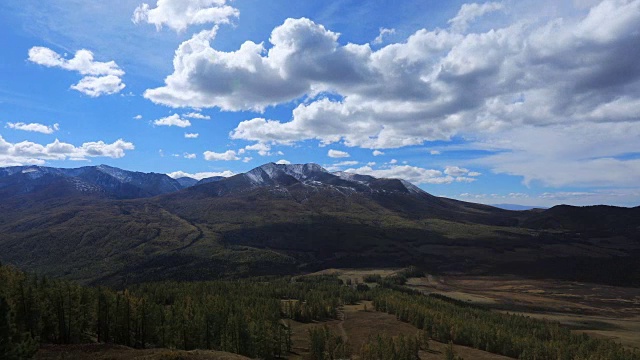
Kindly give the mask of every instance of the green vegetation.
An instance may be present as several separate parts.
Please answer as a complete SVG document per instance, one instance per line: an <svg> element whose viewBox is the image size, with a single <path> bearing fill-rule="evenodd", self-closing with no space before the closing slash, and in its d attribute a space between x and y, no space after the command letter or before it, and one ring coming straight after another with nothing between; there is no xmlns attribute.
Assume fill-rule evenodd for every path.
<svg viewBox="0 0 640 360"><path fill-rule="evenodd" d="M440 298L426 296L396 286L354 289L333 276L311 276L295 278L258 278L230 281L148 283L117 291L107 288L87 288L65 281L27 275L10 267L0 266L0 349L2 358L15 359L27 358L33 353L35 342L66 344L100 342L120 344L135 348L212 349L268 359L287 357L291 349L292 330L289 321L316 322L340 318L340 307L367 299L374 302L375 310L389 313L419 329L418 336L391 338L380 335L356 350L364 359L415 359L420 347L427 349L429 339L466 346L521 359L577 359L639 360L640 354L630 351L611 341L576 335L555 323L536 320L521 316L506 315ZM316 328L309 331L310 354L313 359L332 359L350 356L352 349L346 340L324 328ZM411 269L403 274L409 276L418 270Z"/></svg>
<svg viewBox="0 0 640 360"><path fill-rule="evenodd" d="M419 359L419 351L421 347L421 339L418 337L408 337L400 336L396 338L383 335L378 335L375 339L371 339L361 347L360 352L360 359L365 360L390 359L399 360L414 360Z"/></svg>
<svg viewBox="0 0 640 360"><path fill-rule="evenodd" d="M513 212L426 195L414 196L398 193L357 193L346 195L330 187L314 190L301 186L290 186L285 193L266 187L220 195L210 191L216 187L203 185L183 192L152 198L128 200L88 199L80 197L59 197L36 199L27 196L0 203L0 261L12 263L26 270L87 284L120 287L153 281L202 281L265 275L289 275L339 267L386 268L419 265L432 273L510 274L635 286L640 283L640 253L636 240L640 209L580 208L554 208L541 213ZM594 219L594 228L581 218Z"/></svg>
<svg viewBox="0 0 640 360"><path fill-rule="evenodd" d="M341 338L343 337L333 334L326 326L321 328L317 328L309 330L310 356L311 360L347 359L351 357L350 345Z"/></svg>
<svg viewBox="0 0 640 360"><path fill-rule="evenodd" d="M399 320L410 323L428 333L430 338L443 343L449 342L520 359L640 359L640 354L625 349L620 345L608 340L591 338L586 335L577 335L556 323L537 320L526 317L498 313L472 306L467 306L457 301L448 301L443 299L410 292L405 293L389 289L381 289L373 294L373 299L376 310L395 314Z"/></svg>

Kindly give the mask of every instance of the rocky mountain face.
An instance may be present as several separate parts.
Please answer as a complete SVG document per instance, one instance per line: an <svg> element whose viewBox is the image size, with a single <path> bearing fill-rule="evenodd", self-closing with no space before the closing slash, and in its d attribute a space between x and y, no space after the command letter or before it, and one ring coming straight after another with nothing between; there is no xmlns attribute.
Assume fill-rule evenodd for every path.
<svg viewBox="0 0 640 360"><path fill-rule="evenodd" d="M54 197L73 196L92 196L122 199L144 198L177 191L185 187L181 182L171 178L165 174L133 172L103 165L89 166L72 169L67 169L36 166L24 166L1 168L0 173L0 199L24 196Z"/></svg>
<svg viewBox="0 0 640 360"><path fill-rule="evenodd" d="M119 285L123 283L165 279L196 280L233 276L290 274L330 267L390 267L417 265L433 272L488 274L498 273L640 285L640 208L558 206L547 210L513 211L434 196L401 179L383 179L348 173L330 173L317 164L284 165L269 163L241 174L226 178L194 179L172 179L165 175L137 173L104 166L59 169L35 166L0 168L0 261L43 274L68 277L87 283Z"/></svg>

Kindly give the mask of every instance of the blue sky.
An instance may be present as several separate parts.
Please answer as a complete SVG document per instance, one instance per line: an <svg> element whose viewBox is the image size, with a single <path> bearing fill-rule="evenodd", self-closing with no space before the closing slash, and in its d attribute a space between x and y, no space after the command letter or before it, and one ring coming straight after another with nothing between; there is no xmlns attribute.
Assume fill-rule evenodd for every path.
<svg viewBox="0 0 640 360"><path fill-rule="evenodd" d="M106 164L130 170L202 176L243 172L267 162L318 163L333 171L343 170L383 177L404 177L432 194L477 202L549 206L561 203L636 206L640 204L640 16L640 0L512 1L474 3L459 1L333 1L181 0L94 2L82 0L7 0L0 5L0 166L35 164L64 167Z"/></svg>

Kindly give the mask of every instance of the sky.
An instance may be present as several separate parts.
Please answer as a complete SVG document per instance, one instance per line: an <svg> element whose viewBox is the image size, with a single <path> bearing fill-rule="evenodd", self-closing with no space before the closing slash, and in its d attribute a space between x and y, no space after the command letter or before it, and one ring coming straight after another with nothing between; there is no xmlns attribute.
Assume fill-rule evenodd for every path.
<svg viewBox="0 0 640 360"><path fill-rule="evenodd" d="M199 178L241 173L268 162L291 163L317 163L329 170L407 179L431 194L480 203L549 206L558 204L640 206L640 0L510 0L474 3L459 1L370 1L146 0L93 1L87 0L5 0L0 3L0 153L0 166L35 165L74 167L104 164L130 170Z"/></svg>

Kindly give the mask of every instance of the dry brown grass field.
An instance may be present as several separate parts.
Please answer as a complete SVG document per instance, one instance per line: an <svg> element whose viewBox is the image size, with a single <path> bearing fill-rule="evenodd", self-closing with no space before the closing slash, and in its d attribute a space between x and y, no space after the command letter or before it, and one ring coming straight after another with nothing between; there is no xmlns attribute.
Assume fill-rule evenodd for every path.
<svg viewBox="0 0 640 360"><path fill-rule="evenodd" d="M378 334L385 334L389 336L416 336L419 330L411 325L397 320L395 316L384 313L374 311L371 302L363 302L357 305L347 305L342 309L344 320L335 320L324 322L318 322L306 324L291 321L293 328L293 353L290 359L304 359L309 353L309 343L308 332L310 328L326 326L333 332L340 335L351 344L353 354L352 358L356 359L360 348L368 339L373 338ZM465 359L488 360L498 360L510 358L462 346L454 346L454 351ZM426 360L437 359L442 359L445 344L430 340L430 351L420 351L420 359Z"/></svg>
<svg viewBox="0 0 640 360"><path fill-rule="evenodd" d="M423 278L413 278L408 280L408 286L426 293L436 293L471 303L485 305L498 311L520 314L533 317L557 321L570 327L575 331L612 339L628 347L640 347L640 288L619 287L587 283L553 280L535 280L510 277L448 276L439 277L428 276Z"/></svg>
<svg viewBox="0 0 640 360"><path fill-rule="evenodd" d="M46 345L42 347L34 357L35 360L126 360L130 359L139 360L241 360L249 358L240 355L223 352L197 350L189 351L162 349L149 349L145 350L133 349L125 346L102 344L85 344L81 345Z"/></svg>

